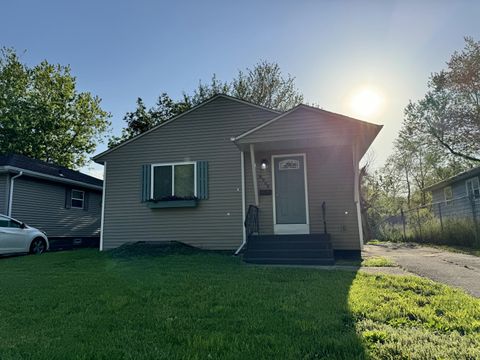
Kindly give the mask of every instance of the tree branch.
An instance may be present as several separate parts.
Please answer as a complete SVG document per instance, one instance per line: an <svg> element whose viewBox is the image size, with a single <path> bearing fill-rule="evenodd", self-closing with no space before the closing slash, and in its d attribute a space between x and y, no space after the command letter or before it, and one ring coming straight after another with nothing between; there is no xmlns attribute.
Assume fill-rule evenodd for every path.
<svg viewBox="0 0 480 360"><path fill-rule="evenodd" d="M473 161L480 162L480 158L478 158L465 154L459 152L455 150L448 144L444 141L434 132L432 132L432 135L438 140L440 144L449 150L451 154L461 157L467 160Z"/></svg>

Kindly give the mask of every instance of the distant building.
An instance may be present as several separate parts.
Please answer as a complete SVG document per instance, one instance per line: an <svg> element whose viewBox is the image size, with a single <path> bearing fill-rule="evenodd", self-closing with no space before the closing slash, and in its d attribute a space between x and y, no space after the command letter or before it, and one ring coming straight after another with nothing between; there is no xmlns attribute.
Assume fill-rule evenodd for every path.
<svg viewBox="0 0 480 360"><path fill-rule="evenodd" d="M480 183L479 179L480 173L480 167L475 168L461 173L447 179L436 183L424 189L432 193L432 202L435 204L433 209L438 216L440 211L442 216L451 217L457 217L472 216L472 208L476 211L478 217L480 214Z"/></svg>
<svg viewBox="0 0 480 360"><path fill-rule="evenodd" d="M98 242L100 234L102 193L103 181L77 171L17 154L0 155L0 212L41 230L45 231L51 242L51 247L87 244L94 246Z"/></svg>

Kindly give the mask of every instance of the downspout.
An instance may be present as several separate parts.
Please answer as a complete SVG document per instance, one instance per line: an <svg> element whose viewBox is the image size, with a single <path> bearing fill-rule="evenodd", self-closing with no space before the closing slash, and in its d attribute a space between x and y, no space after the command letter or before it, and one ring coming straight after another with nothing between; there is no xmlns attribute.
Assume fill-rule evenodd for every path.
<svg viewBox="0 0 480 360"><path fill-rule="evenodd" d="M10 180L9 198L8 207L8 211L7 215L10 217L11 217L12 209L13 198L14 182L15 179L23 175L23 171L20 171L17 175L13 176Z"/></svg>
<svg viewBox="0 0 480 360"><path fill-rule="evenodd" d="M234 255L238 255L238 253L242 250L246 243L246 230L243 222L245 221L246 212L245 205L245 176L244 153L245 152L241 151L241 181L242 203L242 233L243 237L242 238L242 242L239 248L235 251Z"/></svg>
<svg viewBox="0 0 480 360"><path fill-rule="evenodd" d="M99 251L103 251L104 249L104 227L105 209L106 189L107 161L106 162L105 160L104 165L103 183L102 196L101 217L100 241L99 244Z"/></svg>

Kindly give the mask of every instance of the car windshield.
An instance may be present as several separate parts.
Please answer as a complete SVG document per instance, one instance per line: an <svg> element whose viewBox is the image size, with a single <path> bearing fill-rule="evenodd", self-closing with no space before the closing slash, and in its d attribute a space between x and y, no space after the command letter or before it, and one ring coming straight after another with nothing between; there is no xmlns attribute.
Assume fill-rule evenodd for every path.
<svg viewBox="0 0 480 360"><path fill-rule="evenodd" d="M0 215L0 227L7 227L20 228L22 225L22 223L14 219L10 218L6 216Z"/></svg>

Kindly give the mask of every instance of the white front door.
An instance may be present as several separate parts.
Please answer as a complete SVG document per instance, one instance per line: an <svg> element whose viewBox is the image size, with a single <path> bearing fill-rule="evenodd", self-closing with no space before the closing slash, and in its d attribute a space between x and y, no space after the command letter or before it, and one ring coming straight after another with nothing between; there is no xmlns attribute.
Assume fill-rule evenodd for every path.
<svg viewBox="0 0 480 360"><path fill-rule="evenodd" d="M291 155L272 155L273 197L274 229L275 234L309 234L309 222L306 167L306 159L305 154L293 154Z"/></svg>

